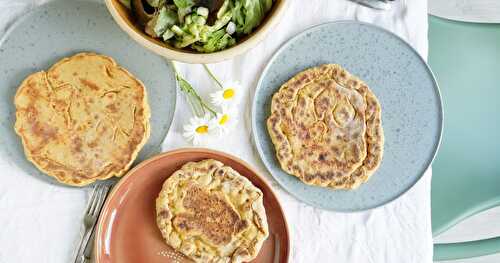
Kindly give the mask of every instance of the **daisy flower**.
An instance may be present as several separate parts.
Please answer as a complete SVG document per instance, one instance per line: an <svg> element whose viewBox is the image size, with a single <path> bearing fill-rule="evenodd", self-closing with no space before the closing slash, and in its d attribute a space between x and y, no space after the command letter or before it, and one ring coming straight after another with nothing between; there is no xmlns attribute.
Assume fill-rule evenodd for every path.
<svg viewBox="0 0 500 263"><path fill-rule="evenodd" d="M215 119L215 124L214 128L216 133L220 136L228 133L235 128L238 121L238 119L237 112L233 109L235 108L223 108L222 112L217 114L216 118Z"/></svg>
<svg viewBox="0 0 500 263"><path fill-rule="evenodd" d="M215 92L210 95L212 104L216 105L223 108L233 107L239 103L240 95L242 89L238 82L229 83L231 84L224 86L205 64L202 65L206 71L212 79L217 85L221 89Z"/></svg>
<svg viewBox="0 0 500 263"><path fill-rule="evenodd" d="M215 130L215 119L211 118L209 114L207 114L201 118L199 117L192 117L189 122L189 123L184 125L184 131L183 135L187 140L191 142L196 146L206 144L208 139L209 139Z"/></svg>
<svg viewBox="0 0 500 263"><path fill-rule="evenodd" d="M239 102L241 90L240 84L236 82L225 87L221 90L219 90L211 94L210 93L211 101L212 103L222 108L228 108L236 106Z"/></svg>
<svg viewBox="0 0 500 263"><path fill-rule="evenodd" d="M215 135L223 135L228 133L237 125L238 119L235 105L236 106L239 101L241 88L238 83L234 83L225 87L217 79L211 72L205 64L203 66L210 76L217 84L221 89L211 95L212 102L220 108L220 112L213 109L200 97L194 87L186 80L181 76L176 67L176 62L170 61L175 74L180 90L184 93L194 115L187 124L183 126L183 137L194 145L205 145L209 143L209 139Z"/></svg>

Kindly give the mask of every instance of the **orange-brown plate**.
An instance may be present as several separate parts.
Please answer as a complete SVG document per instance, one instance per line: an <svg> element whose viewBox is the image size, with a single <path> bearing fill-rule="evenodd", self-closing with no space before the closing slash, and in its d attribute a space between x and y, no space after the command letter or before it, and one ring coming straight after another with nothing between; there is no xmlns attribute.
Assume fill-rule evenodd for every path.
<svg viewBox="0 0 500 263"><path fill-rule="evenodd" d="M207 149L190 148L171 151L161 154L143 162L134 168L123 178L119 181L110 194L104 206L97 225L96 240L94 250L96 263L127 263L146 262L150 263L185 262L192 262L166 245L156 224L155 213L155 201L165 180L185 163L191 161L197 161L210 158L218 160L231 167L247 178L264 193L264 204L266 211L270 235L264 243L259 255L252 262L267 263L288 262L290 248L288 227L280 204L276 196L268 184L245 162L233 156L220 152Z"/></svg>

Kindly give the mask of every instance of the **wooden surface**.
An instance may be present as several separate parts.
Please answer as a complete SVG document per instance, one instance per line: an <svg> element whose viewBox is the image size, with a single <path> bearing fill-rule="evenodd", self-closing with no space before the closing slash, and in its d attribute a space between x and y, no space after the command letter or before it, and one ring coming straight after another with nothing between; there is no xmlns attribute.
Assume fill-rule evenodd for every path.
<svg viewBox="0 0 500 263"><path fill-rule="evenodd" d="M472 22L493 23L500 23L500 0L429 0L428 5L428 9L430 14L450 19Z"/></svg>

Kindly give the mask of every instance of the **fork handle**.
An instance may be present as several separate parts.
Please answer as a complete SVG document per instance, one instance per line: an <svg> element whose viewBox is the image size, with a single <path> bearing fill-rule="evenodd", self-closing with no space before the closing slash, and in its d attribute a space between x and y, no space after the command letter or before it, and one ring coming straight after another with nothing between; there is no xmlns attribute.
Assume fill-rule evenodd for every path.
<svg viewBox="0 0 500 263"><path fill-rule="evenodd" d="M84 251L90 239L92 231L92 227L88 227L87 229L86 227L84 234L79 243L77 252L74 257L74 263L83 263L84 261Z"/></svg>
<svg viewBox="0 0 500 263"><path fill-rule="evenodd" d="M349 1L355 2L361 5L372 8L378 10L388 10L391 8L390 4L383 0L351 0Z"/></svg>

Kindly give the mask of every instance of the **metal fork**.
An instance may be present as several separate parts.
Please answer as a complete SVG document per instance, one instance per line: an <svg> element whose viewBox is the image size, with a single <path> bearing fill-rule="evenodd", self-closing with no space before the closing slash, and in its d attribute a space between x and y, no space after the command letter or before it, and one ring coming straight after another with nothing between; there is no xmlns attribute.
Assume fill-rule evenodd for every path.
<svg viewBox="0 0 500 263"><path fill-rule="evenodd" d="M379 10L388 10L391 8L390 3L391 2L395 1L393 0L349 0L364 6Z"/></svg>
<svg viewBox="0 0 500 263"><path fill-rule="evenodd" d="M101 208L105 200L111 185L106 183L100 183L95 185L93 189L84 215L83 222L83 234L80 240L75 254L73 262L76 263L80 263L85 262L85 258L84 253L86 247L90 239L92 233L95 226L101 210Z"/></svg>

